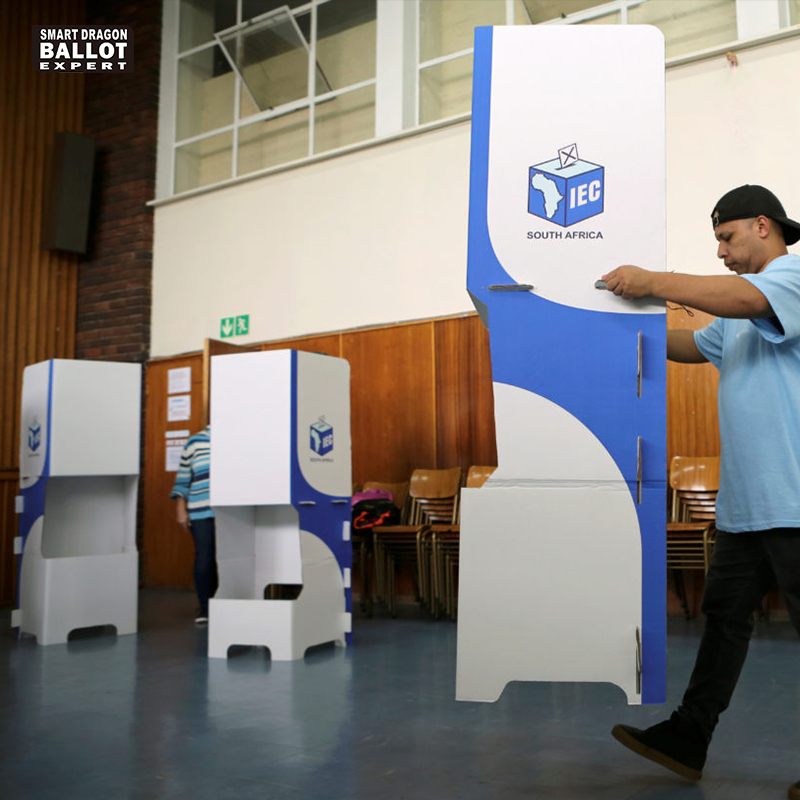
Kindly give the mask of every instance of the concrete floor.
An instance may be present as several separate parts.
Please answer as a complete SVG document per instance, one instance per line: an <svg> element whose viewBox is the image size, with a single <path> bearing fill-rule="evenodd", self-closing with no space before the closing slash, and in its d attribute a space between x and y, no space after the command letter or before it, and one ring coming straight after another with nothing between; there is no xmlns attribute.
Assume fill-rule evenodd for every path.
<svg viewBox="0 0 800 800"><path fill-rule="evenodd" d="M235 648L226 661L205 657L206 630L193 626L194 598L186 592L142 591L138 635L116 637L111 628L76 633L67 645L38 646L32 638L15 639L9 629L9 612L0 612L0 795L1 800L103 800L151 798L297 800L454 800L633 798L640 800L779 800L800 776L800 650L794 630L785 622L760 622L735 699L719 726L702 781L694 785L630 753L611 738L609 729L618 721L645 728L678 702L692 666L700 621L669 620L668 707L627 707L621 690L609 685L511 684L495 704L458 703L454 699L456 628L452 622L432 621L414 608L402 608L398 619L356 617L353 648L316 647L302 661L271 663L263 648Z"/></svg>

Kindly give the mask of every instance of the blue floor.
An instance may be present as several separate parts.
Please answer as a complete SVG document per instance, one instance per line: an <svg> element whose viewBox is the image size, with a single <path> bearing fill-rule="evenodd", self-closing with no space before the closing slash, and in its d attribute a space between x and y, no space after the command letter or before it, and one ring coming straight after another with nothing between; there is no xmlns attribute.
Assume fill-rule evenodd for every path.
<svg viewBox="0 0 800 800"><path fill-rule="evenodd" d="M317 648L299 662L270 662L263 649L237 647L226 661L205 658L206 630L193 626L194 600L187 593L148 591L141 594L139 635L118 637L106 631L80 632L68 644L40 647L29 637L18 641L8 632L9 613L0 613L0 792L1 800L103 800L151 798L301 800L429 800L531 798L582 800L589 798L665 800L763 800L785 798L788 784L800 779L800 648L789 623L760 621L736 697L718 730L701 783L691 784L625 750L608 734L616 721L644 727L665 715L664 707L628 707L620 690L609 685L511 684L496 704L457 703L454 699L456 628L452 622L433 622L414 609L401 609L400 618L355 618L356 645L351 649ZM676 704L690 671L698 641L698 621L669 620L668 707Z"/></svg>

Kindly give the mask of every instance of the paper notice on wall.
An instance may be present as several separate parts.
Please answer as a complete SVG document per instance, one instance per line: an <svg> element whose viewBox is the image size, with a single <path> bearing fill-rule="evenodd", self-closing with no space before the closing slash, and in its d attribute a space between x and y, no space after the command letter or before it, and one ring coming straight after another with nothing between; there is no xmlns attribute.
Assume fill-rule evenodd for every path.
<svg viewBox="0 0 800 800"><path fill-rule="evenodd" d="M181 368L168 369L168 395L187 393L191 391L191 367L185 367Z"/></svg>
<svg viewBox="0 0 800 800"><path fill-rule="evenodd" d="M191 394L186 394L169 397L167 399L168 406L167 411L167 421L170 422L189 420L191 415Z"/></svg>
<svg viewBox="0 0 800 800"><path fill-rule="evenodd" d="M179 468L182 451L186 443L187 439L168 439L166 449L165 470L168 472L177 472Z"/></svg>

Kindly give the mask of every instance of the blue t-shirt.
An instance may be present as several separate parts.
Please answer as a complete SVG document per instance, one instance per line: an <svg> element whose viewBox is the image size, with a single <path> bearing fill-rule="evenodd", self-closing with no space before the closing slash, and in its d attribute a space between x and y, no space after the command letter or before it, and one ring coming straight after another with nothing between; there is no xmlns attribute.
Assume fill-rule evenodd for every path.
<svg viewBox="0 0 800 800"><path fill-rule="evenodd" d="M741 276L763 292L776 315L768 319L717 319L704 329L694 334L696 344L702 354L720 369L718 401L721 448L720 488L717 500L717 527L728 532L758 531L781 527L800 527L800 256L784 255L770 262L761 273Z"/></svg>

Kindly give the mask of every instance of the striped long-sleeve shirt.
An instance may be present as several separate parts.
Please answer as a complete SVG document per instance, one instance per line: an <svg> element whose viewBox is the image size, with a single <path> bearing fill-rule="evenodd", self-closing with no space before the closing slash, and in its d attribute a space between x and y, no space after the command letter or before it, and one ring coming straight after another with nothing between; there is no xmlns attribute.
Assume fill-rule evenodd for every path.
<svg viewBox="0 0 800 800"><path fill-rule="evenodd" d="M187 441L182 453L179 467L170 497L174 499L182 497L186 500L189 519L209 518L214 516L209 500L210 450L210 425L203 430L193 435Z"/></svg>

